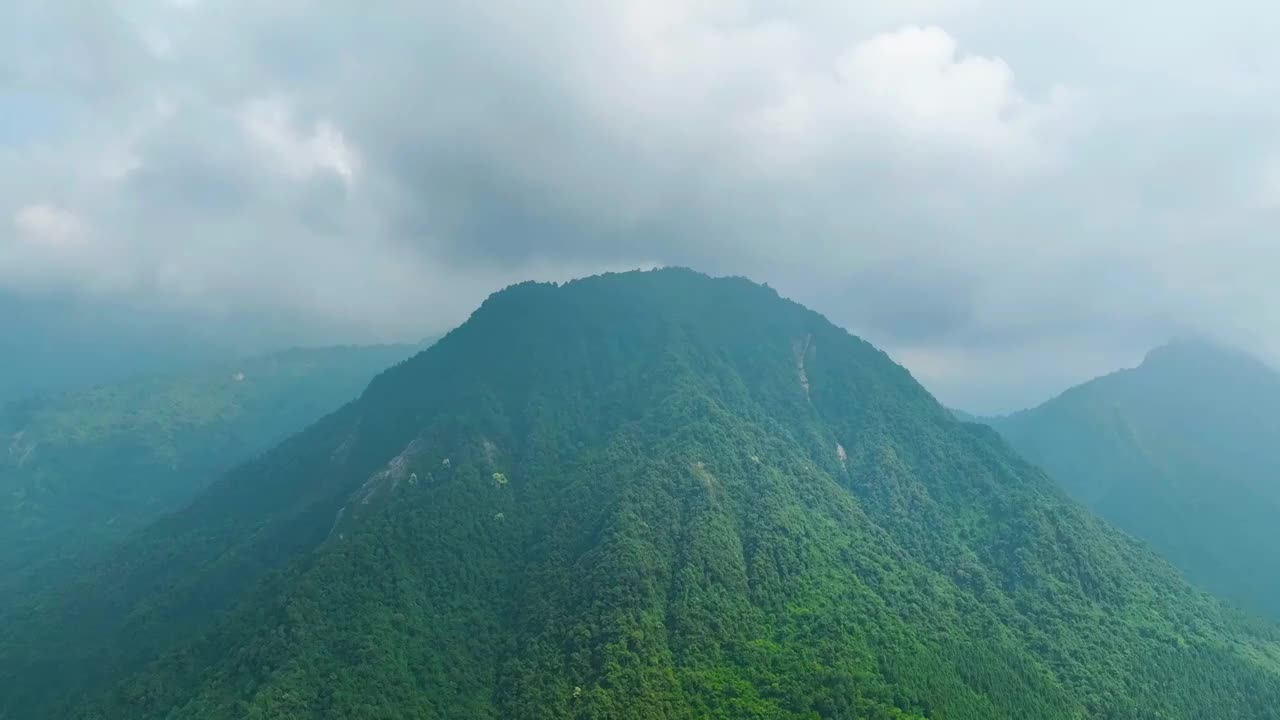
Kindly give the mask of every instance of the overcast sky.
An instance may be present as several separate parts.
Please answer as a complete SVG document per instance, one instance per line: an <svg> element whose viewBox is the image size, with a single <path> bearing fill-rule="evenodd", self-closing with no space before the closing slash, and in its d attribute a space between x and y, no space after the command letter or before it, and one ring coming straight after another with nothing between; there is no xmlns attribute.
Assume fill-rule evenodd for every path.
<svg viewBox="0 0 1280 720"><path fill-rule="evenodd" d="M184 319L262 343L413 340L459 323L489 292L520 279L563 279L610 269L675 264L762 280L890 351L945 402L983 413L1030 405L1074 382L1140 359L1147 348L1177 334L1217 335L1274 358L1280 351L1280 42L1280 12L1254 0L1038 3L1010 0L640 0L342 1L264 0L9 0L0 15L0 295Z"/></svg>

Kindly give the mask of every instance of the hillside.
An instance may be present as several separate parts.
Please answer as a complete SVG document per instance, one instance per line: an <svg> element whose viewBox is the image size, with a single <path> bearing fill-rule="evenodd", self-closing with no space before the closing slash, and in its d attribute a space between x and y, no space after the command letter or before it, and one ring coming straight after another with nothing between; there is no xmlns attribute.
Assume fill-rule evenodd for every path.
<svg viewBox="0 0 1280 720"><path fill-rule="evenodd" d="M1280 619L1280 434L1280 374L1243 353L1200 342L1179 342L1153 351L1139 367L1111 374L1070 390L1035 409L988 421L1022 454L1043 467L1072 494L1119 527L1147 541L1198 583L1244 606Z"/></svg>
<svg viewBox="0 0 1280 720"><path fill-rule="evenodd" d="M747 281L667 270L595 277L563 285L523 284L497 294L437 345L377 377L359 400L223 478L184 511L152 526L77 588L0 631L0 717L225 719L238 718L758 718L1207 720L1280 717L1280 631L1243 620L1187 586L1168 564L1084 511L985 427L957 421L887 356L815 314Z"/></svg>
<svg viewBox="0 0 1280 720"><path fill-rule="evenodd" d="M0 606L62 578L132 532L188 502L219 474L267 449L356 396L376 373L407 357L414 349L408 345L294 350L196 372L101 386L88 390L34 397L0 406L0 599Z"/></svg>

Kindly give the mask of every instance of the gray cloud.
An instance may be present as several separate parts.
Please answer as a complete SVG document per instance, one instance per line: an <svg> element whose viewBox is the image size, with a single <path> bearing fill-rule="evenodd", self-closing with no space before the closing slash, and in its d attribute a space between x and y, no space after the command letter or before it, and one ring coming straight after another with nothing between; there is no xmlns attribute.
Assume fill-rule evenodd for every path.
<svg viewBox="0 0 1280 720"><path fill-rule="evenodd" d="M1276 356L1280 296L1271 278L1280 250L1267 236L1280 210L1280 152L1275 49L1256 4L1234 0L1211 10L1181 2L1155 12L1096 1L1057 10L1005 0L937 0L787 3L758 0L448 3L387 2L360 8L301 0L132 3L114 14L84 5L19 1L23 40L0 57L1 108L17 119L0 126L0 222L0 289L68 294L129 308L160 305L236 332L236 318L253 317L282 341L409 339L455 324L487 293L508 282L664 263L753 276L817 308L896 355L946 401L984 412L1030 403L1062 385L1137 359L1149 345L1185 331L1220 335Z"/></svg>

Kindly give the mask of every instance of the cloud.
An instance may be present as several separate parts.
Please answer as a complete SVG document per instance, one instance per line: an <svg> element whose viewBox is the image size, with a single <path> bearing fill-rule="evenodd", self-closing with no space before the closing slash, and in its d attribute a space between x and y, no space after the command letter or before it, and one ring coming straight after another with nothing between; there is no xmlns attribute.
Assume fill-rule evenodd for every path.
<svg viewBox="0 0 1280 720"><path fill-rule="evenodd" d="M997 157L1010 153L1035 152L1041 123L1057 108L1038 106L1024 98L1016 86L1012 69L1003 59L972 55L959 56L957 40L938 27L909 26L895 32L883 33L853 47L836 62L839 79L848 89L853 112L865 114L888 132L905 134L908 138L957 143Z"/></svg>
<svg viewBox="0 0 1280 720"><path fill-rule="evenodd" d="M117 289L122 279L101 262L106 249L98 243L93 229L75 211L50 204L36 203L20 207L13 215L8 240L0 234L0 285L10 288L38 290L73 278L84 290L92 292L110 292Z"/></svg>
<svg viewBox="0 0 1280 720"><path fill-rule="evenodd" d="M601 270L665 263L752 275L815 307L906 361L948 402L990 411L1027 403L1063 384L1139 358L1149 345L1184 331L1214 332L1276 354L1280 297L1266 271L1280 258L1268 239L1277 208L1276 49L1261 21L1244 28L1223 19L1258 10L1242 0L1212 10L1176 2L1159 13L1092 0L1068 9L997 0L880 0L852 5L832 0L585 0L415 3L396 1L356 8L338 3L146 0L113 8L18 1L18 42L0 57L0 79L16 90L1 97L0 158L0 216L14 219L0 266L0 289L69 294L129 311L150 306L207 320L252 317L277 341L409 339L456 324L490 290L525 277L560 279ZM58 217L67 223L61 251L51 244Z"/></svg>
<svg viewBox="0 0 1280 720"><path fill-rule="evenodd" d="M13 222L18 241L31 246L58 252L70 251L79 246L85 232L84 224L72 212L52 206L36 204L22 207L15 214Z"/></svg>
<svg viewBox="0 0 1280 720"><path fill-rule="evenodd" d="M300 132L294 128L291 108L286 101L276 98L262 98L248 101L239 113L240 126L252 144L268 155L274 162L274 167L288 176L305 178L322 171L333 172L349 186L354 182L360 165L359 155L347 142L342 133L327 120L317 121L311 130Z"/></svg>

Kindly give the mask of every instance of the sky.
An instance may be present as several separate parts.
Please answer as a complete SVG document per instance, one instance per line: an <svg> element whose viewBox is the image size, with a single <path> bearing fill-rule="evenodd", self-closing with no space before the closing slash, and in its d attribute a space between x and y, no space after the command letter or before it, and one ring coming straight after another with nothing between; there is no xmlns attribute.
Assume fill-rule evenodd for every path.
<svg viewBox="0 0 1280 720"><path fill-rule="evenodd" d="M302 0L9 0L0 14L0 296L55 324L86 307L124 323L151 317L158 327L196 328L210 343L250 348L328 342L413 341L459 324L489 293L520 279L562 280L608 270L675 264L763 281L888 351L947 404L986 414L1029 406L1076 382L1138 361L1149 348L1175 336L1206 335L1280 358L1280 246L1274 236L1280 203L1280 11L1253 0L1039 3L1004 0L552 0L313 2Z"/></svg>

